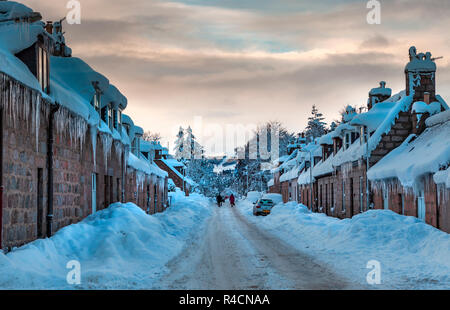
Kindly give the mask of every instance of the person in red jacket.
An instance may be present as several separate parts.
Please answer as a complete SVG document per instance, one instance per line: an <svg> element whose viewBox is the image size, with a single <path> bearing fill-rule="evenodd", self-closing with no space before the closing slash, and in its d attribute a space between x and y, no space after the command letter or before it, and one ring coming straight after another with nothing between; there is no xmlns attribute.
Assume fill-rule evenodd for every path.
<svg viewBox="0 0 450 310"><path fill-rule="evenodd" d="M232 208L233 207L235 206L235 198L233 194L232 193L230 197L229 196L229 200Z"/></svg>

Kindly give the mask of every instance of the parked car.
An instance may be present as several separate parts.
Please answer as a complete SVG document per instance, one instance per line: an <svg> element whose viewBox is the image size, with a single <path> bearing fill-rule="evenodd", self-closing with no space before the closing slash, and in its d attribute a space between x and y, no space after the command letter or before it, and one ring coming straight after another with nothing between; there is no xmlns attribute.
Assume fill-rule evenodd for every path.
<svg viewBox="0 0 450 310"><path fill-rule="evenodd" d="M263 197L258 200L257 201L254 205L253 210L253 215L258 216L258 215L262 215L266 216L270 214L272 210L273 207L278 204L283 202L282 195L278 194L264 194Z"/></svg>
<svg viewBox="0 0 450 310"><path fill-rule="evenodd" d="M283 203L283 196L280 194L272 193L268 193L270 194L264 194L262 198L266 199L270 199L274 202L274 206L275 205L282 203Z"/></svg>
<svg viewBox="0 0 450 310"><path fill-rule="evenodd" d="M261 198L262 194L259 192L255 191L252 191L247 193L247 197L246 199L252 203L254 204Z"/></svg>

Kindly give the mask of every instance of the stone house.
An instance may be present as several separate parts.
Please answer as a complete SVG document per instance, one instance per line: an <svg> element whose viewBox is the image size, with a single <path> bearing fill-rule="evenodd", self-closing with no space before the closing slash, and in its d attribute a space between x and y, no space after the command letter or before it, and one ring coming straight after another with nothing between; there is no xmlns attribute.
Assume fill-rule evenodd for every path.
<svg viewBox="0 0 450 310"><path fill-rule="evenodd" d="M167 149L163 148L158 144L152 146L156 148L154 152L155 156L154 162L159 168L167 173L169 178L172 180L176 187L183 191L188 197L190 193L194 188L197 184L191 179L186 175L186 171L187 167L183 163L179 161L169 154Z"/></svg>
<svg viewBox="0 0 450 310"><path fill-rule="evenodd" d="M40 23L41 15L22 5L9 1L2 4L0 59L0 248L6 249L22 245L37 239L50 236L63 227L80 221L89 215L119 201L132 201L148 212L162 211L166 205L167 174L150 161L134 160L135 154L131 153L132 141L139 139L139 128L135 129L135 134L127 133L122 123L122 112L127 106L127 98L102 75L96 72L79 58L72 57L70 49L65 45L62 28L59 23ZM148 200L157 201L156 208L149 208Z"/></svg>
<svg viewBox="0 0 450 310"><path fill-rule="evenodd" d="M442 98L436 94L435 83L436 65L430 53L418 54L413 46L410 50L410 60L405 69L406 90L391 96L391 91L384 82L370 91L366 112L358 113L352 107L347 107L341 124L333 131L320 138L319 143L322 149L322 159L310 169L308 164L300 173L297 180L298 186L298 201L316 212L322 212L338 218L348 218L371 209L389 209L401 214L416 216L428 223L445 231L449 232L448 169L450 153L444 132L448 135L448 106ZM410 169L400 170L409 159ZM433 150L433 156L428 156L425 149Z"/></svg>

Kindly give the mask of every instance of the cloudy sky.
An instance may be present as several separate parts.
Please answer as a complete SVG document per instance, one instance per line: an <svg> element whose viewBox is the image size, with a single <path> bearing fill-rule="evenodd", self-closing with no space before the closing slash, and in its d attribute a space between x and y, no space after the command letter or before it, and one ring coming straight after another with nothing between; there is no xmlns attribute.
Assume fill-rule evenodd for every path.
<svg viewBox="0 0 450 310"><path fill-rule="evenodd" d="M450 37L447 32L450 25L450 0L381 0L381 25L369 25L366 20L367 0L132 0L82 0L82 24L65 27L67 41L76 57L82 58L95 69L108 77L129 99L128 114L145 129L162 133L165 143L174 141L174 130L183 125L193 124L195 116L202 116L204 124L256 124L269 120L280 120L291 130L298 132L303 130L312 105L316 104L328 121L338 118L338 111L348 104L362 107L366 103L368 91L384 79L394 92L404 89L403 69L408 59L408 48L414 44L420 52L430 51L435 56L445 56L438 64L437 88L441 95L450 99ZM18 0L43 14L44 20L55 20L67 15L66 0Z"/></svg>

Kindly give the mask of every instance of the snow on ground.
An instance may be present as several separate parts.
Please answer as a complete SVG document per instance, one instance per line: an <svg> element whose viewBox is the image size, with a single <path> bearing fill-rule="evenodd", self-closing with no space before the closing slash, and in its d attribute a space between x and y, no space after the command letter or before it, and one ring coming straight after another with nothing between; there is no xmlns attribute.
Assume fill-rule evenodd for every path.
<svg viewBox="0 0 450 310"><path fill-rule="evenodd" d="M402 216L388 210L375 210L356 216L352 219L341 220L324 215L310 212L305 206L293 202L286 204L281 204L274 207L272 214L266 217L256 217L252 215L252 204L246 200L238 203L238 210L253 223L257 224L299 250L316 258L330 265L336 272L351 278L363 285L367 285L366 278L370 270L366 268L368 262L375 259L381 263L381 276L382 284L373 288L394 289L450 289L450 235L425 224L416 218Z"/></svg>
<svg viewBox="0 0 450 310"><path fill-rule="evenodd" d="M210 201L205 197L194 194L187 198L178 193L174 198L172 206L165 212L150 217L134 204L116 204L87 218L81 222L61 229L51 239L39 240L14 250L6 255L0 253L0 289L147 289L167 271L165 265L182 251L188 239L203 229L205 221L211 214ZM65 265L72 260L78 260L81 264L81 286L72 286L67 284L66 277L69 270Z"/></svg>

